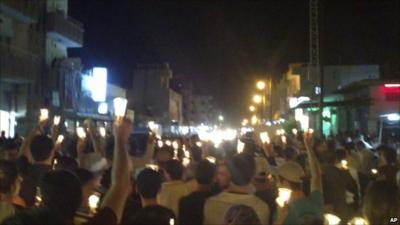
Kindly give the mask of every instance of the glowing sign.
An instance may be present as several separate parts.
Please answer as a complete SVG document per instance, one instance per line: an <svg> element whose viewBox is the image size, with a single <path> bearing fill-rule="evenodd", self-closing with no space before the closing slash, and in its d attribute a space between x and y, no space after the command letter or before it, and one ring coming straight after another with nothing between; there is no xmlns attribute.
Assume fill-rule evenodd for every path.
<svg viewBox="0 0 400 225"><path fill-rule="evenodd" d="M107 69L102 67L94 67L92 71L92 82L91 86L92 98L95 102L104 102L106 99L107 78Z"/></svg>

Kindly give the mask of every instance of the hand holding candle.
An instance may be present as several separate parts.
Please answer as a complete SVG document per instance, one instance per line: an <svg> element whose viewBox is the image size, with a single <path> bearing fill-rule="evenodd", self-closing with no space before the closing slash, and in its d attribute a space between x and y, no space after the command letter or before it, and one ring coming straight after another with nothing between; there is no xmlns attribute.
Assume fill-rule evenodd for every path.
<svg viewBox="0 0 400 225"><path fill-rule="evenodd" d="M85 139L86 137L86 133L83 127L77 127L76 131L79 138L81 139Z"/></svg>
<svg viewBox="0 0 400 225"><path fill-rule="evenodd" d="M56 115L55 115L53 119L53 124L56 126L58 126L60 122L61 118L60 116Z"/></svg>
<svg viewBox="0 0 400 225"><path fill-rule="evenodd" d="M115 97L113 101L114 109L114 113L116 117L124 117L125 115L127 104L127 99L118 97L116 99Z"/></svg>
<svg viewBox="0 0 400 225"><path fill-rule="evenodd" d="M40 121L44 121L48 119L49 113L48 109L44 108L40 109L40 115L39 119Z"/></svg>
<svg viewBox="0 0 400 225"><path fill-rule="evenodd" d="M268 133L269 132L264 131L266 132L261 132L260 135L261 142L264 144L266 143L268 144L270 143L270 139Z"/></svg>
<svg viewBox="0 0 400 225"><path fill-rule="evenodd" d="M277 204L281 207L282 207L289 201L291 194L292 191L290 189L284 188L278 188L278 197L276 199Z"/></svg>

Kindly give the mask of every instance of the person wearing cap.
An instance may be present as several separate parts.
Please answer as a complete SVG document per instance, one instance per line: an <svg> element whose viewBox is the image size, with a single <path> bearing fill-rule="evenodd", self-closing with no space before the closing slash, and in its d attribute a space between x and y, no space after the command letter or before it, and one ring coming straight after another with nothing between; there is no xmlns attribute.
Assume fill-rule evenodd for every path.
<svg viewBox="0 0 400 225"><path fill-rule="evenodd" d="M323 220L323 210L324 206L322 182L320 165L315 154L310 147L312 137L309 133L305 138L305 143L311 175L310 185L311 187L310 194L306 197L303 187L303 180L305 176L305 173L303 169L298 163L292 162L288 162L278 167L278 187L291 189L291 196L289 202L284 208L285 212L281 209L278 213L278 218L275 224L310 224L314 222Z"/></svg>

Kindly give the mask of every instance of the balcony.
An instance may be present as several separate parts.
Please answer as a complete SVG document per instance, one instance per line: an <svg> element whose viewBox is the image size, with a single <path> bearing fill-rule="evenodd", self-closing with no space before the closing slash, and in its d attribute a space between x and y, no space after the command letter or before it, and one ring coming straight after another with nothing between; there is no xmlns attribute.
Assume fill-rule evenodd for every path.
<svg viewBox="0 0 400 225"><path fill-rule="evenodd" d="M35 1L19 0L1 0L0 3L0 11L9 16L19 21L27 23L36 23L38 19L41 4L36 3Z"/></svg>
<svg viewBox="0 0 400 225"><path fill-rule="evenodd" d="M19 48L5 45L0 42L0 80L18 83L26 83L33 82L37 79L41 66L41 62L39 56L31 53Z"/></svg>
<svg viewBox="0 0 400 225"><path fill-rule="evenodd" d="M82 23L72 18L67 16L61 11L56 11L54 12L49 12L47 15L47 21L46 25L47 31L47 36L59 42L68 48L78 48L83 46L83 33L84 31Z"/></svg>

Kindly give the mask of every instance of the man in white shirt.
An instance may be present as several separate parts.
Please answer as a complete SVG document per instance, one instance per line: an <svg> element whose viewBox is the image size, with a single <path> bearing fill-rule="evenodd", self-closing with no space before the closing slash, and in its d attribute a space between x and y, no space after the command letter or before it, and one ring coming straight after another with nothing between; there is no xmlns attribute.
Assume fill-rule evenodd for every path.
<svg viewBox="0 0 400 225"><path fill-rule="evenodd" d="M252 189L250 185L255 172L255 162L251 155L246 153L242 153L234 156L227 164L229 170L231 175L231 184L227 190L213 197L210 197L206 202L204 210L204 225L218 225L223 224L223 220L225 212L227 209L234 205L241 204L246 205L253 208L263 225L268 224L270 211L268 205L251 193Z"/></svg>
<svg viewBox="0 0 400 225"><path fill-rule="evenodd" d="M177 160L168 160L165 164L163 171L166 181L162 185L161 190L157 197L157 198L159 204L172 210L175 215L179 215L178 211L180 199L184 196L190 194L190 190L187 184L182 180L183 172L183 167L181 163Z"/></svg>

